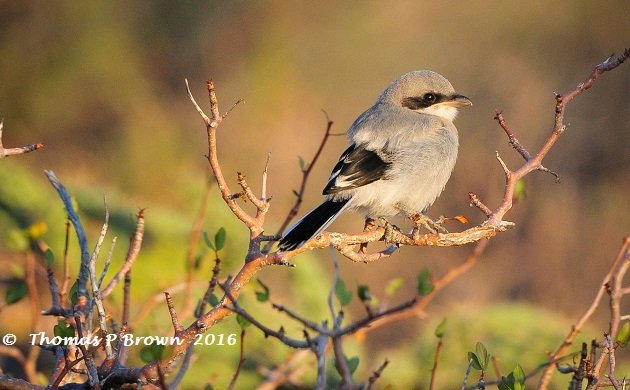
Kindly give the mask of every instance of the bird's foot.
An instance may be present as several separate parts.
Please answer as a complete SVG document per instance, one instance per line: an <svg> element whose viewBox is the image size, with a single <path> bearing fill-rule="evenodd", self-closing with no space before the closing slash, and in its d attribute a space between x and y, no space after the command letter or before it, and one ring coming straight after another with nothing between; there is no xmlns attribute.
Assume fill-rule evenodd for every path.
<svg viewBox="0 0 630 390"><path fill-rule="evenodd" d="M376 226L376 222L373 218L367 217L366 217L363 231L366 232L370 232L374 230ZM367 253L367 249L368 243L361 243L359 247L358 252L363 254Z"/></svg>
<svg viewBox="0 0 630 390"><path fill-rule="evenodd" d="M443 226L443 224L446 220L446 218L442 216L435 221L430 218L424 214L420 213L418 214L414 214L411 218L413 222L414 228L413 235L419 234L418 228L421 226L428 230L433 234L442 233L449 233Z"/></svg>
<svg viewBox="0 0 630 390"><path fill-rule="evenodd" d="M396 226L389 223L385 218L379 216L379 220L385 229L384 236L385 243L386 242L391 242L393 238L393 234L394 230L399 231L400 233L400 229Z"/></svg>

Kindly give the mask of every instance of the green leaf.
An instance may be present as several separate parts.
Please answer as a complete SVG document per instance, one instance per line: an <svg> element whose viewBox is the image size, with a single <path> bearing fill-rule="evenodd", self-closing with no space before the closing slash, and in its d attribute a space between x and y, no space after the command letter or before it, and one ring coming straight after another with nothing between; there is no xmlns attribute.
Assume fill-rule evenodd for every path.
<svg viewBox="0 0 630 390"><path fill-rule="evenodd" d="M305 162L302 156L298 156L299 164L301 170L304 171L305 166Z"/></svg>
<svg viewBox="0 0 630 390"><path fill-rule="evenodd" d="M208 298L207 301L211 306L215 307L219 304L219 300L217 296L215 294L211 294Z"/></svg>
<svg viewBox="0 0 630 390"><path fill-rule="evenodd" d="M372 300L371 294L367 285L359 285L357 289L357 293L359 298L362 302L368 302Z"/></svg>
<svg viewBox="0 0 630 390"><path fill-rule="evenodd" d="M468 361L471 362L471 367L476 370L482 370L482 366L480 362L480 360L476 354L472 352L468 352Z"/></svg>
<svg viewBox="0 0 630 390"><path fill-rule="evenodd" d="M151 344L153 345L148 345L143 347L140 352L140 357L145 363L149 363L157 361L162 359L163 354L165 347L164 345Z"/></svg>
<svg viewBox="0 0 630 390"><path fill-rule="evenodd" d="M49 248L45 251L44 255L44 259L47 267L52 267L55 257L53 251Z"/></svg>
<svg viewBox="0 0 630 390"><path fill-rule="evenodd" d="M433 291L434 287L430 280L430 274L428 268L424 267L420 273L417 278L417 290L420 295L424 296L428 294Z"/></svg>
<svg viewBox="0 0 630 390"><path fill-rule="evenodd" d="M396 278L391 280L390 280L385 288L385 294L390 297L394 295L399 289L403 287L404 283L404 279L402 278Z"/></svg>
<svg viewBox="0 0 630 390"><path fill-rule="evenodd" d="M200 269L203 258L203 255L199 254L194 259L193 267L195 270L199 270Z"/></svg>
<svg viewBox="0 0 630 390"><path fill-rule="evenodd" d="M70 338L75 336L75 330L74 326L70 324L65 324L67 323L63 320L58 320L58 324L53 327L53 331L54 335L62 338L66 338L66 337ZM64 343L65 346L68 343Z"/></svg>
<svg viewBox="0 0 630 390"><path fill-rule="evenodd" d="M619 345L623 348L627 347L627 346L630 341L630 322L626 321L620 329L617 336L617 341Z"/></svg>
<svg viewBox="0 0 630 390"><path fill-rule="evenodd" d="M352 292L347 290L344 282L340 279L337 284L335 290L335 294L343 307L347 305L351 302L352 296Z"/></svg>
<svg viewBox="0 0 630 390"><path fill-rule="evenodd" d="M346 361L346 363L351 374L353 374L359 366L360 360L358 356L356 356L349 358L349 359L344 356L344 358Z"/></svg>
<svg viewBox="0 0 630 390"><path fill-rule="evenodd" d="M23 299L28 293L28 288L24 280L19 280L16 284L9 287L6 291L5 300L8 305L16 303Z"/></svg>
<svg viewBox="0 0 630 390"><path fill-rule="evenodd" d="M525 390L525 383L526 377L524 371L521 366L517 364L514 370L511 375L512 375L514 382L514 390Z"/></svg>
<svg viewBox="0 0 630 390"><path fill-rule="evenodd" d="M301 195L298 191L294 190L292 190L293 194L299 199L301 199Z"/></svg>
<svg viewBox="0 0 630 390"><path fill-rule="evenodd" d="M76 305L78 301L78 280L75 280L70 290L68 295L71 303L73 304L71 305Z"/></svg>
<svg viewBox="0 0 630 390"><path fill-rule="evenodd" d="M226 231L222 226L217 232L215 235L215 241L216 251L220 251L224 246L226 238Z"/></svg>
<svg viewBox="0 0 630 390"><path fill-rule="evenodd" d="M240 329L244 329L251 325L251 322L246 318L239 314L239 315L236 316L236 320L239 325L242 328Z"/></svg>
<svg viewBox="0 0 630 390"><path fill-rule="evenodd" d="M479 363L480 363L483 370L486 370L488 366L490 360L490 356L487 351L485 347L481 342L477 342L476 347L476 354L479 359Z"/></svg>
<svg viewBox="0 0 630 390"><path fill-rule="evenodd" d="M203 390L214 390L213 386L211 384L207 384L207 386L206 384Z"/></svg>
<svg viewBox="0 0 630 390"><path fill-rule="evenodd" d="M207 231L204 231L203 234L203 238L205 243L210 249L215 250L215 248L210 239Z"/></svg>
<svg viewBox="0 0 630 390"><path fill-rule="evenodd" d="M435 330L434 332L436 337L441 338L444 336L446 328L447 319L445 317L438 325Z"/></svg>
<svg viewBox="0 0 630 390"><path fill-rule="evenodd" d="M263 289L263 291L257 291L255 292L256 296L256 299L260 302L265 302L269 300L270 296L270 291L267 285L264 284L260 279L256 279L257 281Z"/></svg>
<svg viewBox="0 0 630 390"><path fill-rule="evenodd" d="M514 191L513 193L513 197L516 201L520 201L526 198L526 187L525 182L523 179L519 179L515 185Z"/></svg>

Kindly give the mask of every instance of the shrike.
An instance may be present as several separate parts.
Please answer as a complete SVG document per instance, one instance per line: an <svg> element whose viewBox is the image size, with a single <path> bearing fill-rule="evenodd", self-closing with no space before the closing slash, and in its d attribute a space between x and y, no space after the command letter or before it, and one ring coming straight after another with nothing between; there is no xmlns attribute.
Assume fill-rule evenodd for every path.
<svg viewBox="0 0 630 390"><path fill-rule="evenodd" d="M443 190L454 168L458 151L458 133L453 123L459 108L472 105L470 99L456 92L448 80L439 74L428 70L407 72L389 85L376 100L375 104L357 118L347 132L351 145L342 155L333 169L328 182L323 191L327 199L285 231L279 243L279 249L284 251L295 250L324 230L344 211L355 210L373 218L398 215L409 216L419 213L424 217L427 209Z"/></svg>

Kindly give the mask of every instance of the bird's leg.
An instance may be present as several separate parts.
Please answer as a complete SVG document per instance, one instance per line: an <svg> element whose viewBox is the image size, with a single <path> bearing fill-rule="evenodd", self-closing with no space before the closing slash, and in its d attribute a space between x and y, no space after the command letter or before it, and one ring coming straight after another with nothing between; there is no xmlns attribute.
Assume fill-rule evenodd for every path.
<svg viewBox="0 0 630 390"><path fill-rule="evenodd" d="M435 234L440 233L449 233L442 225L445 221L444 217L440 217L435 221L430 218L424 213L414 213L411 217L414 227L412 235L415 237L419 234L418 228L421 226Z"/></svg>
<svg viewBox="0 0 630 390"><path fill-rule="evenodd" d="M383 225L385 229L384 235L384 239L386 243L391 242L393 237L393 233L394 229L399 230L396 226L389 223L385 218L379 216L379 220Z"/></svg>
<svg viewBox="0 0 630 390"><path fill-rule="evenodd" d="M363 231L366 232L370 232L374 230L376 226L376 221L372 218L368 216L366 216L365 223ZM367 253L367 249L368 243L361 243L359 248L357 252L363 254Z"/></svg>

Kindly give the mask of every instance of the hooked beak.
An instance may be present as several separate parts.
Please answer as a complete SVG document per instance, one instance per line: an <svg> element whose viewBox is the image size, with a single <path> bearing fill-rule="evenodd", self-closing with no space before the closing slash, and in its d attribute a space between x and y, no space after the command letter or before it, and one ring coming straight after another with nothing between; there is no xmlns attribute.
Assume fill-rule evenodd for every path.
<svg viewBox="0 0 630 390"><path fill-rule="evenodd" d="M472 106L472 101L467 97L463 95L459 94L453 94L450 100L444 102L442 103L453 107L463 107Z"/></svg>

